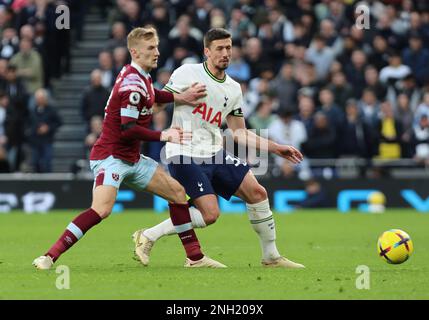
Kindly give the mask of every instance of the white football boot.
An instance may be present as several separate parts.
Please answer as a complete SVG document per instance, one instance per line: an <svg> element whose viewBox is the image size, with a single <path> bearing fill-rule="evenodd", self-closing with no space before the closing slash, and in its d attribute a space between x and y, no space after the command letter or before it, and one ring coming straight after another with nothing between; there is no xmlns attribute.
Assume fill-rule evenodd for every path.
<svg viewBox="0 0 429 320"><path fill-rule="evenodd" d="M54 263L51 257L49 256L40 256L33 261L32 265L36 267L37 269L46 270L50 269Z"/></svg>
<svg viewBox="0 0 429 320"><path fill-rule="evenodd" d="M135 232L132 236L133 240L135 244L135 254L138 259L144 266L148 266L149 265L150 253L153 246L155 242L147 238L143 233L146 229L142 229Z"/></svg>
<svg viewBox="0 0 429 320"><path fill-rule="evenodd" d="M187 257L185 262L184 267L189 268L227 268L227 266L221 263L206 256L205 256L199 260L195 261L191 260Z"/></svg>
<svg viewBox="0 0 429 320"><path fill-rule="evenodd" d="M283 268L300 269L305 268L305 266L301 264L291 261L284 257L278 257L278 258L271 260L268 261L262 260L261 263L263 267L272 268Z"/></svg>

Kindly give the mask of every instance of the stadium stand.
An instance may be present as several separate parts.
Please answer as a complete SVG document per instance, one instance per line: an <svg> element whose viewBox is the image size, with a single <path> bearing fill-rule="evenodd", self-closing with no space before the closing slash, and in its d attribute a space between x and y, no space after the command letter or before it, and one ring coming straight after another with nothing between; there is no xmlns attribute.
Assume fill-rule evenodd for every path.
<svg viewBox="0 0 429 320"><path fill-rule="evenodd" d="M121 67L128 59L125 49L127 32L136 26L151 24L159 30L161 59L153 77L160 89L172 71L183 63L202 62L202 36L210 27L225 27L232 33L234 40L233 58L228 73L242 85L245 100L244 113L249 127L257 129L273 126L281 129L271 138L296 146L305 153L307 161L297 168L272 158L270 175L306 178L310 176L333 177L371 176L428 176L429 160L429 5L426 1L398 0L373 1L305 0L216 0L138 1L134 0L102 1L16 1L0 1L0 30L2 37L0 52L0 67L1 89L9 99L0 99L0 154L9 158L9 171L32 171L30 149L24 133L12 130L34 105L33 86L28 83L28 75L12 62L18 59L27 39L32 38L33 46L41 57L45 88L49 89L63 123L54 138L52 172L78 172L87 169L85 163L91 126L91 116L101 116L106 95ZM72 32L51 29L53 7L67 2L72 8ZM359 4L368 4L371 13L369 30L356 27L355 7ZM13 93L23 85L11 86L7 74L14 72L10 65L17 69L18 82L27 86L27 99ZM95 69L100 81L90 81ZM145 145L145 152L160 148ZM8 103L5 113L3 103Z"/></svg>

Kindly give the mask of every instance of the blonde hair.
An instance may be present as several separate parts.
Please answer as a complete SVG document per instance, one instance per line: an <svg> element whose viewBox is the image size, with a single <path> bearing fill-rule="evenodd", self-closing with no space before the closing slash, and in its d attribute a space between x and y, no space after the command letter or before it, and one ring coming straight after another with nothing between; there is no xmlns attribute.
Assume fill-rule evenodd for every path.
<svg viewBox="0 0 429 320"><path fill-rule="evenodd" d="M144 27L139 27L134 29L128 34L127 39L127 46L129 50L134 47L142 40L149 40L155 37L156 38L158 39L158 35L157 31L154 27L150 26L146 26Z"/></svg>

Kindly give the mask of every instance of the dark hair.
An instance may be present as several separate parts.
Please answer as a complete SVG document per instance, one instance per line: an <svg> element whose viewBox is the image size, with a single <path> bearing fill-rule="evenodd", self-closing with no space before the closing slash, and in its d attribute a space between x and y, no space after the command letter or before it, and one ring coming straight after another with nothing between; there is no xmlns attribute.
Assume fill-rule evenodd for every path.
<svg viewBox="0 0 429 320"><path fill-rule="evenodd" d="M212 28L205 34L204 39L204 45L205 47L209 47L211 43L212 42L216 40L226 39L231 38L231 33L225 29L221 28Z"/></svg>

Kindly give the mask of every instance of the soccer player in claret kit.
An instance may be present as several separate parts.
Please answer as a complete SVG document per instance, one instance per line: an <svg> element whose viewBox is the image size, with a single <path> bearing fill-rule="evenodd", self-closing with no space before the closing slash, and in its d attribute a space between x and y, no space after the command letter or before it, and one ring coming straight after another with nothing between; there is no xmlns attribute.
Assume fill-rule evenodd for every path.
<svg viewBox="0 0 429 320"><path fill-rule="evenodd" d="M197 107L175 101L175 105L172 126L179 126L193 132L191 144L176 145L167 142L166 154L169 165L170 174L184 186L187 194L191 199L196 208L190 208L192 224L196 228L202 228L215 222L220 214L216 194L228 200L234 195L242 199L246 204L250 221L260 240L262 251L262 265L266 267L305 268L302 264L291 261L280 255L276 246L276 230L266 190L258 182L246 163L223 150L223 141L220 129L222 123L225 119L229 129L233 131L237 142L242 144L254 146L258 149L265 149L296 164L303 160L302 154L292 146L282 145L261 137L246 129L242 111L243 99L240 85L225 73L231 58L232 41L230 33L226 29L216 28L208 31L204 38L204 53L207 59L203 64L184 64L174 71L165 89L177 94L184 91L196 82L206 85L207 95ZM140 242L136 248L136 254L145 266L149 263L150 252L155 242L162 236L176 233L173 220L167 219L154 227L140 230Z"/></svg>
<svg viewBox="0 0 429 320"><path fill-rule="evenodd" d="M141 141L166 141L179 144L187 140L187 135L181 128L171 128L161 132L148 129L152 116L152 107L154 103L164 103L175 102L195 105L198 99L205 96L205 89L203 85L194 84L180 95L154 89L149 72L156 67L159 55L158 46L159 41L156 30L151 27L133 29L128 36L127 43L132 59L131 65L126 65L119 74L106 107L102 133L91 152L90 164L95 176L92 206L73 220L67 227L65 231L46 254L35 259L33 265L40 269L49 269L59 257L75 243L90 229L110 215L117 193L122 181L137 191L146 191L160 196L169 201L170 216L187 254L185 267L208 267L221 268L225 266L203 254L192 226L184 188L172 178L153 160L140 154Z"/></svg>

